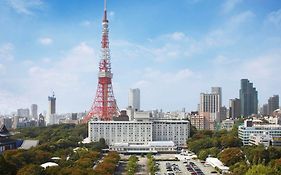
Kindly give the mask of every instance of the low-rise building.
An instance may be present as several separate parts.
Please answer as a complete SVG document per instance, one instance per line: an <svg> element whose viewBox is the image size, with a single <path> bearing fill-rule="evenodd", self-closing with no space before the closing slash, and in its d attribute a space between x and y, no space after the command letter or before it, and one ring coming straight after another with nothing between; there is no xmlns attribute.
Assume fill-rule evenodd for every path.
<svg viewBox="0 0 281 175"><path fill-rule="evenodd" d="M262 145L266 147L269 147L271 145L272 139L273 139L271 135L268 134L268 132L264 132L263 134L250 134L249 139L249 145Z"/></svg>
<svg viewBox="0 0 281 175"><path fill-rule="evenodd" d="M225 119L227 120L223 120L221 125L221 129L226 129L228 131L232 130L232 129L234 125L234 120L230 119Z"/></svg>
<svg viewBox="0 0 281 175"><path fill-rule="evenodd" d="M273 137L267 132L262 133L264 134L250 134L249 141L249 145L262 145L266 147L273 146L281 146L281 137Z"/></svg>
<svg viewBox="0 0 281 175"><path fill-rule="evenodd" d="M211 165L211 166L215 168L217 167L224 175L224 173L228 173L229 171L229 167L223 165L223 164L219 159L211 157L209 157L206 159L206 163Z"/></svg>
<svg viewBox="0 0 281 175"><path fill-rule="evenodd" d="M253 124L253 121L249 120L245 120L243 125L240 125L238 128L238 135L239 137L242 141L243 145L250 145L249 141L250 139L250 135L253 134L258 134L260 135L266 132L271 136L276 138L280 138L281 136L281 125L277 125L267 124L268 125Z"/></svg>
<svg viewBox="0 0 281 175"><path fill-rule="evenodd" d="M109 146L109 149L112 151L116 151L122 153L162 153L175 153L177 148L174 143L173 141L151 141L153 142L149 142L146 144L139 145L139 144L121 143L114 143L114 144Z"/></svg>

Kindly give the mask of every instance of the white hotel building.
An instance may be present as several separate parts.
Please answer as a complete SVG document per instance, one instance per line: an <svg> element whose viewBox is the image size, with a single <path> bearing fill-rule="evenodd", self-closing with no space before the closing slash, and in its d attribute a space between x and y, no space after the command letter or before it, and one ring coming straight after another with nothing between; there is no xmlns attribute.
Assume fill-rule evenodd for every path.
<svg viewBox="0 0 281 175"><path fill-rule="evenodd" d="M130 121L97 121L91 120L88 124L88 129L90 141L95 142L99 141L100 138L104 138L106 142L109 146L111 150L115 150L121 152L162 152L160 151L171 152L176 151L176 147L180 147L185 146L187 140L189 136L190 130L190 124L188 120L160 120L162 119L153 120L149 115L142 115L144 114L136 115L135 113L134 119Z"/></svg>
<svg viewBox="0 0 281 175"><path fill-rule="evenodd" d="M244 123L244 125L240 125L238 129L238 135L239 137L242 141L243 145L250 145L250 135L261 135L265 133L268 133L268 135L274 138L281 138L281 125L277 125L277 124L274 125L270 124L262 125L258 124L254 125L252 120L245 120Z"/></svg>

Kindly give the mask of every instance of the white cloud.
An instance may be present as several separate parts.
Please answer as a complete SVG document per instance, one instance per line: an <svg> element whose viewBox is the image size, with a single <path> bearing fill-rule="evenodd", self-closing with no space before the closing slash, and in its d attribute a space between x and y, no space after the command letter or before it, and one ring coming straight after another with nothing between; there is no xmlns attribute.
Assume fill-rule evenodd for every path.
<svg viewBox="0 0 281 175"><path fill-rule="evenodd" d="M84 99L92 100L92 95L94 91L95 85L93 85L94 80L96 80L96 75L98 68L98 58L97 54L92 47L90 47L87 43L83 42L74 47L59 59L55 60L51 60L52 64L50 64L47 68L39 65L31 67L28 71L29 75L26 82L30 88L27 92L27 94L42 96L43 91L46 95L54 90L60 99L61 102L59 104L64 107L69 109L78 110L78 109L74 103L72 103L70 99L81 100L86 106L92 104Z"/></svg>
<svg viewBox="0 0 281 175"><path fill-rule="evenodd" d="M244 11L236 15L232 16L222 25L210 31L204 36L200 38L191 38L186 34L182 32L176 32L165 34L155 38L150 38L147 45L141 45L132 48L126 47L127 52L134 50L133 54L134 53L144 55L141 53L145 53L145 58L151 58L155 61L161 63L167 61L181 59L191 58L196 55L204 53L213 49L213 50L220 47L224 47L236 44L239 40L244 35L241 31L241 28L244 28L251 24L251 19L255 17L254 13L250 11ZM126 44L127 45L134 45L134 43Z"/></svg>
<svg viewBox="0 0 281 175"><path fill-rule="evenodd" d="M114 19L115 13L114 11L110 11L109 14L109 15L112 19L113 17Z"/></svg>
<svg viewBox="0 0 281 175"><path fill-rule="evenodd" d="M213 63L218 66L225 66L233 64L238 62L239 60L240 59L230 58L229 58L223 55L219 55L214 59Z"/></svg>
<svg viewBox="0 0 281 175"><path fill-rule="evenodd" d="M41 37L43 38L39 38L38 42L39 40L40 44L45 45L51 45L53 43L53 39L49 37Z"/></svg>
<svg viewBox="0 0 281 175"><path fill-rule="evenodd" d="M179 70L172 71L166 70L161 71L151 67L149 68L145 68L136 79L136 80L133 86L141 89L142 104L144 104L141 109L155 109L164 108L165 110L169 110L178 109L185 106L189 101L194 103L190 106L196 105L198 97L194 95L191 96L190 94L194 94L194 92L199 91L198 94L200 93L200 89L198 83L200 81L200 77L199 73L193 71L188 68L184 68ZM181 104L184 106L177 106Z"/></svg>
<svg viewBox="0 0 281 175"><path fill-rule="evenodd" d="M9 43L5 43L7 44L2 44L4 45L0 46L0 61L10 61L14 59L13 52L14 48L13 44Z"/></svg>
<svg viewBox="0 0 281 175"><path fill-rule="evenodd" d="M212 84L218 84L223 86L224 95L223 96L225 99L224 103L227 103L226 99L227 100L230 98L238 97L239 83L240 79L245 78L249 79L254 85L257 89L259 94L259 103L260 105L266 101L268 97L274 94L280 94L281 84L280 85L281 80L279 75L280 71L279 65L281 58L281 50L280 48L276 50L263 51L266 53L258 54L254 56L248 57L245 60L242 56L240 59L234 58L229 58L225 56L219 56L215 59L214 63L216 62L220 64L214 64L210 69L213 71L208 71L206 70L204 78L205 80L202 81L207 82L212 80Z"/></svg>
<svg viewBox="0 0 281 175"><path fill-rule="evenodd" d="M173 40L174 40L178 41L183 39L187 37L186 36L184 33L180 32L175 32L170 35L168 36Z"/></svg>
<svg viewBox="0 0 281 175"><path fill-rule="evenodd" d="M46 57L41 60L43 64L47 64L51 63L51 59L47 57Z"/></svg>
<svg viewBox="0 0 281 175"><path fill-rule="evenodd" d="M247 22L254 17L255 17L255 15L252 11L246 10L248 11L244 11L234 16L233 16L230 18L228 24L227 22L227 27L231 29L232 30L236 29L242 25L243 24Z"/></svg>
<svg viewBox="0 0 281 175"><path fill-rule="evenodd" d="M279 10L271 12L267 17L267 21L273 24L278 27L281 27L281 9L279 9Z"/></svg>
<svg viewBox="0 0 281 175"><path fill-rule="evenodd" d="M96 22L88 20L84 20L79 24L84 27L89 27L96 24Z"/></svg>
<svg viewBox="0 0 281 175"><path fill-rule="evenodd" d="M43 2L42 0L7 0L9 6L15 10L16 12L20 14L31 15L33 14L33 10L42 8Z"/></svg>
<svg viewBox="0 0 281 175"><path fill-rule="evenodd" d="M243 66L243 67L245 74L244 76L247 75L257 80L261 80L265 82L271 83L275 83L276 82L272 79L280 79L275 76L278 74L279 74L279 69L280 71L279 65L281 58L281 50L278 51L270 52L262 55L253 59L250 59L248 62L247 60Z"/></svg>
<svg viewBox="0 0 281 175"><path fill-rule="evenodd" d="M235 44L241 34L242 33L240 29L243 27L245 28L245 27L255 15L253 12L249 11L245 11L240 13L229 18L229 20L223 25L218 28L211 31L205 37L201 47L214 47Z"/></svg>
<svg viewBox="0 0 281 175"><path fill-rule="evenodd" d="M0 99L3 103L0 107L0 112L15 110L22 107L27 107L32 103L37 103L41 109L47 109L47 96L55 90L57 97L57 109L59 113L61 112L82 111L90 108L95 91L98 67L98 55L93 48L83 41L57 58L42 58L41 60L35 61L31 64L27 64L23 66L28 60L20 61L11 65L14 68L8 67L4 69L9 70L9 74L5 74L0 82L0 92L4 91L4 89L8 89L10 91L5 91L8 95L0 98L10 98L4 105L4 100ZM77 102L84 105L84 109L76 105ZM41 64L46 62L50 62L53 64ZM18 99L15 94L20 94ZM18 101L18 103L13 103L13 101ZM0 73L2 69L0 65Z"/></svg>
<svg viewBox="0 0 281 175"><path fill-rule="evenodd" d="M16 95L6 91L0 89L0 107L1 111L0 112L4 114L11 113L9 112L14 111L17 109L14 107L23 107L27 105L25 104L31 104L31 103L28 98L23 97L20 95Z"/></svg>
<svg viewBox="0 0 281 175"><path fill-rule="evenodd" d="M225 13L223 14L231 12L237 5L243 1L244 0L226 0L222 5L222 13Z"/></svg>
<svg viewBox="0 0 281 175"><path fill-rule="evenodd" d="M87 20L86 20L82 22L81 21L81 25L87 27L91 25L91 22Z"/></svg>
<svg viewBox="0 0 281 175"><path fill-rule="evenodd" d="M114 11L109 11L108 16L109 20L112 21L114 20L116 15Z"/></svg>
<svg viewBox="0 0 281 175"><path fill-rule="evenodd" d="M0 64L0 75L3 74L5 74L6 70L5 66L2 64Z"/></svg>
<svg viewBox="0 0 281 175"><path fill-rule="evenodd" d="M164 72L150 68L146 68L142 74L143 74L142 78L144 82L161 82L167 84L173 83L176 82L180 82L188 79L189 78L193 78L194 73L189 69L187 68L179 70L175 72Z"/></svg>
<svg viewBox="0 0 281 175"><path fill-rule="evenodd" d="M133 86L133 87L140 88L144 88L149 86L149 82L148 82L145 80L140 80L136 82Z"/></svg>

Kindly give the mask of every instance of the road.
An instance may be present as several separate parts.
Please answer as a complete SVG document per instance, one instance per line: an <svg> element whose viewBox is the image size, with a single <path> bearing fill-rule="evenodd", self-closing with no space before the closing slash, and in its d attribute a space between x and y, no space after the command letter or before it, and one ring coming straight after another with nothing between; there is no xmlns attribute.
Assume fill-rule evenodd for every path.
<svg viewBox="0 0 281 175"><path fill-rule="evenodd" d="M137 170L135 174L136 175L146 175L148 174L147 159L146 157L137 157L139 158Z"/></svg>
<svg viewBox="0 0 281 175"><path fill-rule="evenodd" d="M117 168L116 169L116 173L115 171L114 175L126 175L126 171L127 161L119 161L119 164Z"/></svg>

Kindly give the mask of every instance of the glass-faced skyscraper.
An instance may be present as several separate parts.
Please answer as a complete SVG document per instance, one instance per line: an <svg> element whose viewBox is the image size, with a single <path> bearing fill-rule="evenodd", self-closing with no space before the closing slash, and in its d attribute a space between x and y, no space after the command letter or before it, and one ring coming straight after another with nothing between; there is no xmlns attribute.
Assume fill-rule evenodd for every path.
<svg viewBox="0 0 281 175"><path fill-rule="evenodd" d="M257 114L258 110L258 93L255 87L253 87L253 83L249 82L249 80L247 79L241 79L240 99L241 105L241 115L245 116L246 117L252 114Z"/></svg>

